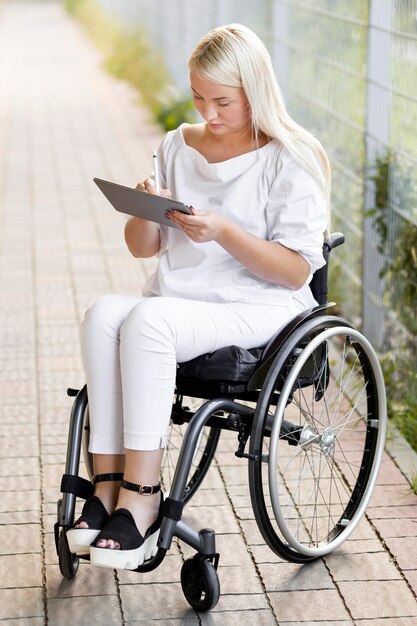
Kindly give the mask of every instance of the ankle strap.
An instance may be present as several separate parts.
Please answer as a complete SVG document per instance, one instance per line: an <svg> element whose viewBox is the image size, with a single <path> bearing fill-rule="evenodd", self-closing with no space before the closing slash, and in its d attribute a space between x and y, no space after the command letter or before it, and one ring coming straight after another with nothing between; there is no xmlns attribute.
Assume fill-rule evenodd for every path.
<svg viewBox="0 0 417 626"><path fill-rule="evenodd" d="M158 492L161 488L161 484L159 483L153 486L151 485L140 485L127 481L123 479L120 486L128 490L134 491L142 495L151 495Z"/></svg>
<svg viewBox="0 0 417 626"><path fill-rule="evenodd" d="M123 473L105 473L107 474L102 474L94 476L94 481L93 479L94 484L101 482L112 481L121 481L123 478Z"/></svg>

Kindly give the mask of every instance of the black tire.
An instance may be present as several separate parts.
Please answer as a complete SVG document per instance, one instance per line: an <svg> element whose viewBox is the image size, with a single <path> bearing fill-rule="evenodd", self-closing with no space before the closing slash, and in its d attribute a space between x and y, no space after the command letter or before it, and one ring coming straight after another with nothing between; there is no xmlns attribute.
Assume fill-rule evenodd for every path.
<svg viewBox="0 0 417 626"><path fill-rule="evenodd" d="M67 540L65 531L61 530L58 542L58 552L59 568L61 573L64 578L69 579L73 579L76 575L78 571L79 563L79 558L75 555L70 552Z"/></svg>
<svg viewBox="0 0 417 626"><path fill-rule="evenodd" d="M252 504L258 525L265 540L273 551L286 560L302 563L327 554L338 547L354 529L362 516L374 485L382 454L386 424L385 393L382 375L376 356L366 339L343 319L324 316L311 321L297 331L277 355L263 386L255 412L250 453L256 457L249 462L249 481Z"/></svg>
<svg viewBox="0 0 417 626"><path fill-rule="evenodd" d="M199 612L205 612L211 610L218 602L220 595L220 584L216 569L212 563L199 555L185 561L181 570L181 584L184 595L186 599L192 608Z"/></svg>

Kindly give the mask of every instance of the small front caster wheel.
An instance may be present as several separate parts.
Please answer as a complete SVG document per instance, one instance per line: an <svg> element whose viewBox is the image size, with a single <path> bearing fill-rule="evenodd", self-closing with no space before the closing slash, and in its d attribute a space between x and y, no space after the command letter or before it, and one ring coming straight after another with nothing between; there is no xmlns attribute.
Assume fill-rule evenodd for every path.
<svg viewBox="0 0 417 626"><path fill-rule="evenodd" d="M220 584L216 569L210 561L197 555L185 561L181 570L181 584L184 595L191 607L200 612L210 611L217 603L220 596Z"/></svg>
<svg viewBox="0 0 417 626"><path fill-rule="evenodd" d="M58 542L58 550L59 568L62 576L68 579L71 579L75 577L77 573L79 564L79 558L75 555L70 552L66 535L64 531L61 531Z"/></svg>

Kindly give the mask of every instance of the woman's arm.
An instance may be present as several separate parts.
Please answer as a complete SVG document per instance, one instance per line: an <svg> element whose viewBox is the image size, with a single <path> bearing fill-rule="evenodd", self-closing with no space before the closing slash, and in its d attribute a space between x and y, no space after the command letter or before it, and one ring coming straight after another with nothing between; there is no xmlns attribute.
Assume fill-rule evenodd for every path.
<svg viewBox="0 0 417 626"><path fill-rule="evenodd" d="M278 243L264 240L244 230L229 220L220 230L215 240L230 254L255 275L266 281L296 290L302 287L310 274L310 266L301 254Z"/></svg>
<svg viewBox="0 0 417 626"><path fill-rule="evenodd" d="M148 258L157 254L160 248L160 234L158 226L153 222L136 217L132 217L127 222L125 228L125 240L128 247L133 256L140 258Z"/></svg>
<svg viewBox="0 0 417 626"><path fill-rule="evenodd" d="M215 212L194 211L194 215L190 216L175 211L171 212L171 219L180 226L188 237L198 243L210 241L215 241L254 274L264 280L293 289L300 289L309 276L310 266L301 254L278 243L264 240L246 231L226 218Z"/></svg>

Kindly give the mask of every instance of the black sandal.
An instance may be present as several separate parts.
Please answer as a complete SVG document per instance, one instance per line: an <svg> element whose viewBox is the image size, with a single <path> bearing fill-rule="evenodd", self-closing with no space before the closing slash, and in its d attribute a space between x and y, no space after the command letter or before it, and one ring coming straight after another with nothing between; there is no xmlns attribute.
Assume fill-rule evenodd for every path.
<svg viewBox="0 0 417 626"><path fill-rule="evenodd" d="M163 495L161 491L161 498L158 516L155 522L149 527L144 536L140 534L132 515L126 508L116 509L110 516L103 529L96 538L90 550L90 560L92 565L121 569L135 570L146 561L154 557L158 549L157 544L162 518ZM139 485L122 480L121 487L136 492L141 495L151 495L161 490L161 485ZM102 539L112 539L120 544L120 549L99 548L95 545Z"/></svg>
<svg viewBox="0 0 417 626"><path fill-rule="evenodd" d="M93 495L85 501L81 515L66 532L70 552L81 556L90 554L90 546L102 529L109 518L109 514L101 501L98 497ZM124 478L122 473L111 473L107 474L101 474L94 477L94 484L107 481L120 481ZM88 528L76 528L82 522L88 523Z"/></svg>

